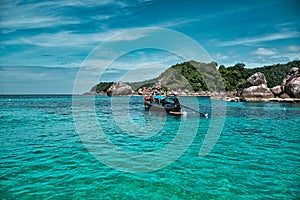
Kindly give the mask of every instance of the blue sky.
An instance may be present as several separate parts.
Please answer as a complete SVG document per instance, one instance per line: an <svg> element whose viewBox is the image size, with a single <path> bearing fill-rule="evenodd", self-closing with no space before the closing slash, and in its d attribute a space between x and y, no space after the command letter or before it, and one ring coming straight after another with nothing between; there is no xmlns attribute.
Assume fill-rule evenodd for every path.
<svg viewBox="0 0 300 200"><path fill-rule="evenodd" d="M0 5L0 44L0 94L19 93L72 93L74 80L79 69L89 63L96 63L101 69L102 60L95 60L92 53L94 49L111 38L121 46L125 41L134 43L146 36L146 32L124 36L124 34L136 28L151 27L160 27L176 31L198 42L216 63L228 66L243 62L249 68L279 63L284 63L300 58L300 15L298 10L300 2L296 0L226 1L204 1L198 0L176 1L129 0L125 1L111 0L85 0L80 1L68 0L41 1L35 0L1 0ZM95 79L89 81L88 77L96 77L101 80L107 81L120 79L124 73L130 72L126 80L136 81L153 77L157 75L169 66L186 59L167 51L156 49L141 49L134 51L128 52L112 62L102 78L91 68L85 72L86 78L86 85L82 89L82 93L95 83ZM103 60L105 54L114 54L115 50L113 44L111 49L101 52ZM137 66L142 66L143 70L138 70ZM123 36L118 38L119 33ZM153 72L149 71L153 68Z"/></svg>

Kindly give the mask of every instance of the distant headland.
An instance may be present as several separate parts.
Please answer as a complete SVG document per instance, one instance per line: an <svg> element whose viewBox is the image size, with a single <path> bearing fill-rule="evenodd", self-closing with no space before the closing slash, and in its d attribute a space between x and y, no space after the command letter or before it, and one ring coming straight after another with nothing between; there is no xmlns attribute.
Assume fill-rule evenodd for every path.
<svg viewBox="0 0 300 200"><path fill-rule="evenodd" d="M101 82L93 87L87 94L106 94L109 96L136 95L144 95L143 88L147 88L146 94L166 94L164 95L174 94L180 96L209 96L214 99L222 99L228 101L267 101L290 102L300 102L300 61L296 60L285 64L278 64L254 68L245 68L245 64L239 63L233 66L227 67L223 65L218 66L216 62L204 63L193 61L186 62L174 65L169 68L156 78L139 82L124 83L122 82Z"/></svg>

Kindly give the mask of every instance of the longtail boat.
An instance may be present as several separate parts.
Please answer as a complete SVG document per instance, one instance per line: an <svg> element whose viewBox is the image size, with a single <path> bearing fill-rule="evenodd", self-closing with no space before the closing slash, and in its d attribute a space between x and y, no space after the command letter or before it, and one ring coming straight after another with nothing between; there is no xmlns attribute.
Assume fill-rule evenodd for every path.
<svg viewBox="0 0 300 200"><path fill-rule="evenodd" d="M169 96L155 95L153 96L149 95L145 95L144 97L144 101L145 109L147 109L153 111L158 111L165 112L169 114L176 115L182 115L185 114L181 112L181 106L179 101L177 97L175 96Z"/></svg>
<svg viewBox="0 0 300 200"><path fill-rule="evenodd" d="M190 107L180 104L179 99L174 95L169 96L157 95L146 95L147 91L147 89L148 88L144 87L144 103L145 109L153 111L156 111L165 112L172 115L181 115L186 116L187 114L187 112L182 112L181 109L182 107L186 109L192 110L194 114L194 112L199 114L201 118L202 117L208 117L208 115L209 114L200 112Z"/></svg>

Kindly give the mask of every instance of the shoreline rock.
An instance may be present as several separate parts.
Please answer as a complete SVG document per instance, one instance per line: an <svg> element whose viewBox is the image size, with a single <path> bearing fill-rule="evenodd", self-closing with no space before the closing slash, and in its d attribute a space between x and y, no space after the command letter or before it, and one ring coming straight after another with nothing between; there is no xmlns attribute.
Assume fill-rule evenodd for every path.
<svg viewBox="0 0 300 200"><path fill-rule="evenodd" d="M266 88L262 86L252 86L248 88L245 88L242 93L242 97L245 98L274 98L274 94L272 92L270 88Z"/></svg>
<svg viewBox="0 0 300 200"><path fill-rule="evenodd" d="M254 74L248 78L246 83L244 87L244 88L248 88L252 86L261 86L263 88L267 88L267 82L266 78L264 74L260 72L258 72Z"/></svg>
<svg viewBox="0 0 300 200"><path fill-rule="evenodd" d="M128 85L122 82L114 82L112 86L107 90L107 95L110 96L117 96L132 95L133 93L133 92L132 88Z"/></svg>
<svg viewBox="0 0 300 200"><path fill-rule="evenodd" d="M296 67L293 67L290 71L288 75L284 78L281 84L281 87L284 92L288 95L293 98L300 98L300 69Z"/></svg>
<svg viewBox="0 0 300 200"><path fill-rule="evenodd" d="M264 73L258 72L249 77L241 94L240 101L245 101L258 102L256 101L267 102L271 101L280 102L299 102L300 96L300 69L294 66L290 71L288 75L283 80L280 86L279 85L272 88L268 88L266 79Z"/></svg>
<svg viewBox="0 0 300 200"><path fill-rule="evenodd" d="M271 89L267 87L267 82L266 78L264 74L260 72L257 72L248 78L241 95L242 98L274 98L274 95Z"/></svg>
<svg viewBox="0 0 300 200"><path fill-rule="evenodd" d="M273 93L275 97L279 97L282 93L283 95L283 91L281 87L282 86L277 85L279 86L276 86L270 89L272 93Z"/></svg>

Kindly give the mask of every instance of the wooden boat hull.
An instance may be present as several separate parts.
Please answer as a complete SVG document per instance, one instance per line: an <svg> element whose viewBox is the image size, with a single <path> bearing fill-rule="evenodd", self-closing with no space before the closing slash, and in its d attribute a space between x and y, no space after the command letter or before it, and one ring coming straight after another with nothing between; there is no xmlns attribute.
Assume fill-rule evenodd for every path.
<svg viewBox="0 0 300 200"><path fill-rule="evenodd" d="M177 114L181 112L181 108L179 107L180 108L172 107L164 107L166 106L152 104L151 102L145 101L144 102L145 108L152 111L165 112L169 114L178 115L180 114Z"/></svg>
<svg viewBox="0 0 300 200"><path fill-rule="evenodd" d="M192 108L180 104L178 98L177 98L174 96L170 97L170 96L165 97L163 96L151 96L147 95L149 96L144 96L144 101L145 109L147 109L153 111L158 111L169 114L174 115L182 115L186 116L187 114L187 112L181 112L181 107L186 108L195 112L201 115L199 116L202 117L208 117L208 114L206 113L202 113Z"/></svg>

